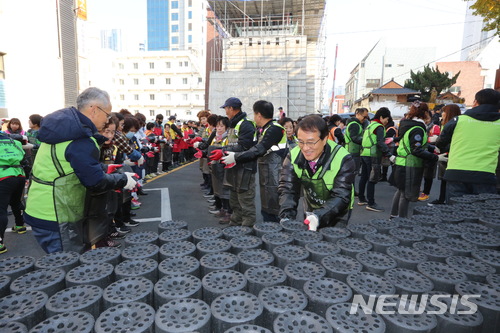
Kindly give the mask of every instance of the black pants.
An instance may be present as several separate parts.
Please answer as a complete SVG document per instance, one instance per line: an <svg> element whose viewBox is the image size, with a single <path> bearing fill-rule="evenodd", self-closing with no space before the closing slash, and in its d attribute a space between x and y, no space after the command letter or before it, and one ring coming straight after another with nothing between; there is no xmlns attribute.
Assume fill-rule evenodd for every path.
<svg viewBox="0 0 500 333"><path fill-rule="evenodd" d="M376 182L370 180L370 174L372 171L372 167L378 167L376 166L372 166L372 158L363 156L361 159L361 174L359 184L359 190L358 196L360 201L364 201L368 198L368 205L375 205L374 193L375 195L375 186ZM366 189L366 198L365 195L365 187Z"/></svg>
<svg viewBox="0 0 500 333"><path fill-rule="evenodd" d="M11 206L15 219L15 224L18 226L23 226L24 224L21 211L24 209L23 205L21 201L25 184L26 177L9 177L0 181L0 233L1 241L3 241L5 231L7 227L8 221L8 217L7 210L9 205Z"/></svg>
<svg viewBox="0 0 500 333"><path fill-rule="evenodd" d="M466 183L460 182L448 181L446 184L446 202L450 204L450 198L462 196L466 194L475 194L488 193L495 194L497 193L496 184L486 184Z"/></svg>

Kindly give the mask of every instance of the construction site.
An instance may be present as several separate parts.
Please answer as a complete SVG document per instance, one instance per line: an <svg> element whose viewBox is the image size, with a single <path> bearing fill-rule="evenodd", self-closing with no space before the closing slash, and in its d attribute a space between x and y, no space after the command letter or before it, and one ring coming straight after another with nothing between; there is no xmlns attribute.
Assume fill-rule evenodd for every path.
<svg viewBox="0 0 500 333"><path fill-rule="evenodd" d="M219 110L220 102L231 96L241 98L245 112L251 114L251 106L257 99L264 99L272 102L276 109L281 105L288 116L295 119L305 114L318 113L325 97L323 90L326 76L325 55L325 35L324 31L325 13L325 0L319 0L265 0L248 1L236 0L208 0L209 4L213 11L213 16L210 20L214 27L214 37L207 51L210 63L206 65L209 72L209 110Z"/></svg>

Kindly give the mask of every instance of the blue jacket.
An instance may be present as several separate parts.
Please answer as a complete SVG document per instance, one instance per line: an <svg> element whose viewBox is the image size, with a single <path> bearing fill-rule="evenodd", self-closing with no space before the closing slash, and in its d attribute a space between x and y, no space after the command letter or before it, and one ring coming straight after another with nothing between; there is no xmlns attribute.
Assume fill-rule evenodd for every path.
<svg viewBox="0 0 500 333"><path fill-rule="evenodd" d="M98 142L102 140L102 136L98 133L97 129L90 119L73 107L69 107L52 113L43 118L38 135L38 139L44 144L56 144L72 140L68 146L65 153L65 158L70 164L81 183L89 190L95 192L101 192L113 189L118 189L124 187L127 182L127 177L123 174L105 174L106 167L99 162L100 153L92 137L96 138ZM47 222L30 216L24 213L25 220L29 225L41 227L47 229Z"/></svg>

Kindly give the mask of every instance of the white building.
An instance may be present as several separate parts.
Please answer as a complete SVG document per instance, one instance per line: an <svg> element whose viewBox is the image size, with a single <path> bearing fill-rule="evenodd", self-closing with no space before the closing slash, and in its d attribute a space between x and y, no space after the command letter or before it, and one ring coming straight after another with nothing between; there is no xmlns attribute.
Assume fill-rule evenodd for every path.
<svg viewBox="0 0 500 333"><path fill-rule="evenodd" d="M192 51L152 51L148 52L141 52L134 55L119 55L114 58L111 67L111 80L112 88L110 92L114 112L124 108L132 112L141 112L149 119L154 119L157 114L161 114L165 116L176 115L183 120L196 119L196 114L204 109L205 77L202 65L205 59L201 59L194 55Z"/></svg>
<svg viewBox="0 0 500 333"><path fill-rule="evenodd" d="M473 11L470 7L476 1L467 1L467 8L465 16L462 44L461 61L477 61L477 57L479 56L483 49L487 47L494 39L495 30L487 31L483 31L485 24L482 17L474 16Z"/></svg>
<svg viewBox="0 0 500 333"><path fill-rule="evenodd" d="M0 58L3 58L3 68L0 67L0 117L19 118L26 129L29 115L36 113L44 115L59 109L75 104L78 91L78 72L76 68L76 48L74 0L60 0L56 2L47 0L34 1L30 2L28 8L25 1L0 0Z"/></svg>
<svg viewBox="0 0 500 333"><path fill-rule="evenodd" d="M350 73L350 77L346 84L345 103L351 107L356 101L374 89L378 88L383 84L393 79L398 82L404 83L410 76L410 70L416 72L423 69L424 66L428 64L432 65L435 58L436 49L434 47L414 48L402 48L386 47L385 42L382 40L375 44L375 45L368 53L355 67Z"/></svg>

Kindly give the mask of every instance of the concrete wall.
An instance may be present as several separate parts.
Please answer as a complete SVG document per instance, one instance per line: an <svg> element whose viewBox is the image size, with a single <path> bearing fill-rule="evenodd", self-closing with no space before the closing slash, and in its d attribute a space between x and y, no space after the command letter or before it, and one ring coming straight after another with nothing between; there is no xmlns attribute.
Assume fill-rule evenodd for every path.
<svg viewBox="0 0 500 333"><path fill-rule="evenodd" d="M209 109L214 113L221 115L225 115L224 110L219 108L228 97L237 97L243 102L242 110L248 114L252 120L253 113L252 106L256 100L264 99L274 104L275 112L275 116L278 116L278 107L281 106L285 107L287 100L287 88L288 82L286 73L282 71L267 71L263 72L254 70L241 70L236 72L224 71L211 73L210 94L210 100Z"/></svg>

